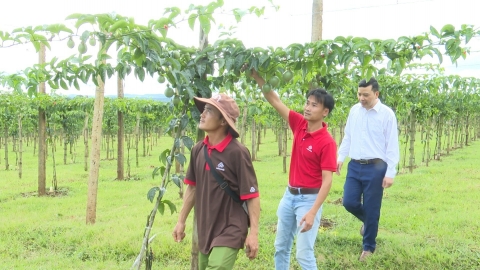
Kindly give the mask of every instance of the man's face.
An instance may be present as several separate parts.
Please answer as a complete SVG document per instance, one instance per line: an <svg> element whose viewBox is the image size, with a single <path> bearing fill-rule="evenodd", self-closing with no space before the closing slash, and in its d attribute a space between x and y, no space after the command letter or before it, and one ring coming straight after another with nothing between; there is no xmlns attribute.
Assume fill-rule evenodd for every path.
<svg viewBox="0 0 480 270"><path fill-rule="evenodd" d="M214 131L220 129L225 125L226 121L222 119L222 116L219 110L215 107L209 104L206 104L203 111L200 116L199 129L200 129L208 133L209 132Z"/></svg>
<svg viewBox="0 0 480 270"><path fill-rule="evenodd" d="M310 95L312 96L309 96L304 107L304 119L308 121L323 121L323 120L328 114L329 110L322 105L324 104L319 103L314 95Z"/></svg>
<svg viewBox="0 0 480 270"><path fill-rule="evenodd" d="M359 101L365 109L370 109L374 107L377 101L377 100L379 93L378 91L373 92L372 87L372 85L365 87L359 87L357 92Z"/></svg>

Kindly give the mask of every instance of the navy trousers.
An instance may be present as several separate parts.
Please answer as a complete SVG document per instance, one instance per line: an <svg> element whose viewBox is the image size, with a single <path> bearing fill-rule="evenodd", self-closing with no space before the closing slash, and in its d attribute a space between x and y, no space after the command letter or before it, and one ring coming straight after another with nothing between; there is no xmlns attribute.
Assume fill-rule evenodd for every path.
<svg viewBox="0 0 480 270"><path fill-rule="evenodd" d="M362 164L352 161L348 162L348 168L345 185L344 184L343 205L346 210L353 214L357 218L364 223L365 232L363 238L363 250L374 252L376 247L376 239L378 231L378 227L380 216L380 212L383 194L383 189L382 185L388 165L382 161L371 164Z"/></svg>

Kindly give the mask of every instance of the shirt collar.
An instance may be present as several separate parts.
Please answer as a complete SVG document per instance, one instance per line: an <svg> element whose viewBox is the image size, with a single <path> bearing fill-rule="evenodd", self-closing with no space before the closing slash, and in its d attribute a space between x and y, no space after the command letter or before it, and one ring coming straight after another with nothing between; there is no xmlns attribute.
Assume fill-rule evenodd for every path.
<svg viewBox="0 0 480 270"><path fill-rule="evenodd" d="M304 128L305 134L309 134L314 138L316 138L320 136L326 132L328 127L327 123L323 122L322 123L322 128L316 131L312 132L308 132L306 131L308 122L305 122L305 124Z"/></svg>
<svg viewBox="0 0 480 270"><path fill-rule="evenodd" d="M379 111L381 107L382 103L380 99L379 98L376 104L372 109L373 109L377 112L379 112Z"/></svg>
<svg viewBox="0 0 480 270"><path fill-rule="evenodd" d="M359 103L361 108L366 111L372 110L372 109L376 111L377 112L379 112L381 110L382 106L381 107L382 103L380 99L377 99L377 103L372 108L368 110L367 109L363 107L361 103Z"/></svg>
<svg viewBox="0 0 480 270"><path fill-rule="evenodd" d="M209 145L208 140L208 134L205 138L203 142L210 150L214 149L218 151L219 152L223 152L223 151L231 141L233 138L229 131L226 136L221 142L216 145L212 146Z"/></svg>

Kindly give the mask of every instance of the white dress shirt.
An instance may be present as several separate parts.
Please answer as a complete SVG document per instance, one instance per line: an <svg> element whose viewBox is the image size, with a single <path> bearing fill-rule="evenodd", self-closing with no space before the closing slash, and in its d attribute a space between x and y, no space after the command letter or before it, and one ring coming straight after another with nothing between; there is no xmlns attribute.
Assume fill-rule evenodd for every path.
<svg viewBox="0 0 480 270"><path fill-rule="evenodd" d="M345 129L345 135L339 148L337 161L343 162L348 155L351 159L370 159L379 158L386 162L388 166L385 177L395 178L396 172L396 166L399 161L399 148L397 124L397 119L392 109L385 105L378 99L376 105L372 108L367 110L359 103L353 106L350 110Z"/></svg>

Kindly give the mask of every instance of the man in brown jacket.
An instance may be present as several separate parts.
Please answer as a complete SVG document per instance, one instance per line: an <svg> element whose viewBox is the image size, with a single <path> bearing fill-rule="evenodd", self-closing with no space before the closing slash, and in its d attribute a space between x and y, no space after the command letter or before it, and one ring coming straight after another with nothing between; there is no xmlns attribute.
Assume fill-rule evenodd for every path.
<svg viewBox="0 0 480 270"><path fill-rule="evenodd" d="M256 176L248 149L236 139L239 135L235 125L236 120L239 115L239 110L235 100L224 94L217 94L208 99L204 98L195 98L195 104L201 113L200 118L199 128L207 133L207 137L192 148L189 166L184 181L187 185L182 208L176 225L173 232L174 241L182 241L185 236L185 222L193 206L195 206L199 243L199 269L232 269L239 250L245 247L247 258L254 259L258 254L258 226L260 207L258 187ZM234 194L238 194L241 202L236 202L220 185L215 178L211 170L215 170L225 182ZM207 163L206 155L211 159L212 169ZM248 212L242 206L242 202L246 202Z"/></svg>

